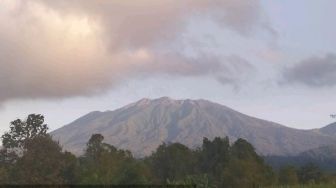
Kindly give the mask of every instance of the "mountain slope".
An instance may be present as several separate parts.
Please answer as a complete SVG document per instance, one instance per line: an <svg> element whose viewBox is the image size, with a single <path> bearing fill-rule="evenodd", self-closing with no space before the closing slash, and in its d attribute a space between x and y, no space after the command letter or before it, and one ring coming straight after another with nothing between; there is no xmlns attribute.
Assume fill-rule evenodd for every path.
<svg viewBox="0 0 336 188"><path fill-rule="evenodd" d="M321 169L335 173L336 171L336 145L330 145L328 146L323 146L306 151L299 154L295 156L268 156L264 157L265 161L274 168L276 169L280 169L282 167L290 165L293 166L299 167L305 165L309 163L312 163L316 165Z"/></svg>
<svg viewBox="0 0 336 188"><path fill-rule="evenodd" d="M242 138L246 139L254 145L259 153L266 155L294 155L310 149L325 145L329 145L335 141L332 138L314 131L293 129L271 122L251 117L243 114L221 105L204 100L173 100L166 97L154 100L144 99L114 111L98 112L92 112L61 128L56 130L51 133L66 149L78 154L82 152L90 136L94 133L101 133L105 138L105 142L120 148L131 150L138 157L144 156L149 154L154 150L163 142L179 142L185 144L190 147L198 147L201 143L204 136L211 139L217 136L223 137L228 136L232 142L238 138Z"/></svg>
<svg viewBox="0 0 336 188"><path fill-rule="evenodd" d="M312 159L321 160L331 159L335 160L336 158L336 145L331 145L327 146L323 146L306 151L299 154L300 157L307 157Z"/></svg>
<svg viewBox="0 0 336 188"><path fill-rule="evenodd" d="M336 134L336 122L334 123L332 123L326 126L319 129L317 130L323 134L329 135L331 136L335 136Z"/></svg>

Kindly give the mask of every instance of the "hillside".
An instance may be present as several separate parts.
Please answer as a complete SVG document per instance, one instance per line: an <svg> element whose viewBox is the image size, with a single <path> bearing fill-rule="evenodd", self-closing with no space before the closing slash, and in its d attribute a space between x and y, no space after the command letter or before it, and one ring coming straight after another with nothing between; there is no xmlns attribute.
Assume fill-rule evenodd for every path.
<svg viewBox="0 0 336 188"><path fill-rule="evenodd" d="M59 129L52 132L54 139L59 140L62 145L68 150L81 155L90 136L94 133L100 133L105 136L105 141L120 148L131 150L138 157L144 156L149 154L154 150L163 142L179 142L191 147L198 147L201 143L204 136L211 139L217 136L223 137L227 136L233 141L238 138L242 138L246 139L255 146L257 151L264 155L294 155L310 149L325 145L330 145L335 141L332 137L324 135L315 131L294 129L278 124L248 116L222 105L205 100L175 100L165 97L153 100L144 99L113 111L99 112L92 112Z"/></svg>
<svg viewBox="0 0 336 188"><path fill-rule="evenodd" d="M336 122L334 123L332 123L326 126L319 129L317 130L323 134L329 135L331 136L335 136L336 134Z"/></svg>
<svg viewBox="0 0 336 188"><path fill-rule="evenodd" d="M336 147L335 145L332 145L328 146L323 146L303 152L295 156L268 156L264 157L267 163L273 167L273 168L278 169L284 166L288 166L289 165L299 167L305 165L309 163L312 163L316 165L320 168L326 171L335 172L336 172Z"/></svg>

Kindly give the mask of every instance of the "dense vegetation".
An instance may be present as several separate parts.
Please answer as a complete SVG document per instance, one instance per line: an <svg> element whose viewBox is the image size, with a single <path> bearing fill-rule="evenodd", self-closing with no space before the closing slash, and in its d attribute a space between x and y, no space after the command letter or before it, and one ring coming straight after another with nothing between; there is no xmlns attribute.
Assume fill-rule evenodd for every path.
<svg viewBox="0 0 336 188"><path fill-rule="evenodd" d="M23 121L19 119L11 122L9 131L2 135L3 148L0 153L0 184L98 184L102 185L119 184L196 184L200 187L271 187L277 185L313 184L331 181L332 177L324 174L313 164L306 165L300 168L284 167L277 172L273 171L255 151L252 145L240 138L230 145L229 138L217 138L213 140L203 139L203 143L200 148L193 150L179 143L165 144L160 145L150 156L142 159L137 159L133 157L131 152L118 149L111 145L104 143L104 137L99 134L92 135L82 156L78 157L62 149L58 142L54 141L47 132L48 128L42 115L31 114Z"/></svg>
<svg viewBox="0 0 336 188"><path fill-rule="evenodd" d="M336 160L335 156L333 156L323 157L323 152L321 155L317 154L316 156L303 155L293 156L265 156L264 158L267 164L271 165L274 169L279 169L283 167L284 166L289 165L298 168L310 163L313 163L323 170L323 171L331 173L336 173Z"/></svg>

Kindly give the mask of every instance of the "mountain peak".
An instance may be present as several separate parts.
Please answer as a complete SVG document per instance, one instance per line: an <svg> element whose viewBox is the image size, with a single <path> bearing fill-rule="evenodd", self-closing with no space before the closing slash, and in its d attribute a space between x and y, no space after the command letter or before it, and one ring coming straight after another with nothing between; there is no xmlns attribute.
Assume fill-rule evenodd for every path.
<svg viewBox="0 0 336 188"><path fill-rule="evenodd" d="M151 103L160 104L179 104L186 103L195 104L202 103L206 103L218 105L220 104L214 103L212 102L207 100L201 99L175 99L165 96L163 96L163 97L151 99L149 98L144 98L136 102L136 104L147 104Z"/></svg>
<svg viewBox="0 0 336 188"><path fill-rule="evenodd" d="M248 116L220 104L201 99L197 100L186 99L180 100L175 100L168 97L160 97L162 98L152 99L144 98L134 103L113 111L103 112L94 112L77 120L70 124L52 132L52 134L66 149L75 153L80 154L85 147L87 142L92 134L99 133L104 136L106 142L123 149L127 149L131 151L137 156L146 156L156 149L163 142L179 142L190 147L196 147L201 145L203 137L210 139L227 136L233 141L239 138L243 138L249 141L256 147L257 151L265 155L274 155L295 154L310 149L336 142L334 138L312 131L303 131L286 127L275 123Z"/></svg>
<svg viewBox="0 0 336 188"><path fill-rule="evenodd" d="M136 105L140 106L148 104L151 102L151 99L147 98L143 98L141 99L135 103Z"/></svg>
<svg viewBox="0 0 336 188"><path fill-rule="evenodd" d="M168 97L161 97L159 98L153 99L147 98L143 98L138 101L134 103L133 104L133 105L138 106L145 106L155 103L160 104L164 104L173 103L177 101Z"/></svg>
<svg viewBox="0 0 336 188"><path fill-rule="evenodd" d="M166 96L162 96L164 97L161 97L153 100L164 101L171 101L175 100L171 98Z"/></svg>

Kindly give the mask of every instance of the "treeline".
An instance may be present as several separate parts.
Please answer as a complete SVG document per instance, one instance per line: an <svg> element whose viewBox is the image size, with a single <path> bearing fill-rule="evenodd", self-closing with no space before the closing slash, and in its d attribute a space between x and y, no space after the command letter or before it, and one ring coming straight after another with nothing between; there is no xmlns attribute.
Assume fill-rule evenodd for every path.
<svg viewBox="0 0 336 188"><path fill-rule="evenodd" d="M293 167L298 168L302 167L310 163L312 163L319 167L321 170L330 173L336 173L336 158L333 156L329 156L323 157L325 156L320 156L317 154L314 156L307 155L303 154L296 156L265 156L264 158L267 164L271 165L274 169L279 169L283 167L283 166L287 166L289 165Z"/></svg>
<svg viewBox="0 0 336 188"><path fill-rule="evenodd" d="M61 146L47 133L48 128L42 115L31 114L23 121L19 119L11 122L9 131L2 135L3 148L0 153L0 184L83 184L87 185L136 184L142 185L149 184L195 184L199 187L241 187L265 187L278 184L292 184L325 181L323 173L311 177L312 170L302 169L298 174L295 168L285 168L278 173L273 171L255 151L252 145L240 138L231 145L228 138L217 138L213 140L203 139L203 143L200 148L193 150L179 143L167 144L162 144L150 156L140 159L135 159L130 151L118 149L104 142L104 137L99 134L92 135L82 156L77 157L67 151L63 151Z"/></svg>
<svg viewBox="0 0 336 188"><path fill-rule="evenodd" d="M283 166L279 169L278 176L278 180L280 184L285 185L290 185L309 184L321 184L330 183L335 184L335 176L330 174L328 174L320 170L320 168L316 165L312 163L309 162L304 165L300 167L291 166L291 165L287 166Z"/></svg>

